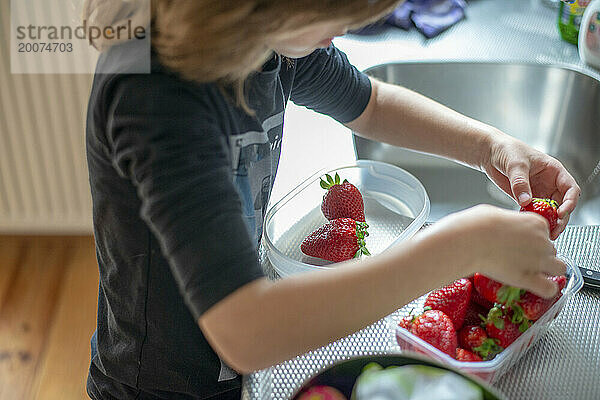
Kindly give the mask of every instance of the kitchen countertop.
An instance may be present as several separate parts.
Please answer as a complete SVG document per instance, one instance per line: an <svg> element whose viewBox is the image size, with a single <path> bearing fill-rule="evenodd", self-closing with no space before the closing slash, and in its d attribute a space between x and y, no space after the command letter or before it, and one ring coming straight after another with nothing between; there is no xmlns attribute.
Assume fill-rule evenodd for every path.
<svg viewBox="0 0 600 400"><path fill-rule="evenodd" d="M560 66L582 72L600 80L600 72L586 66L579 60L577 47L561 40L556 23L558 10L547 7L541 0L471 0L467 8L467 18L434 39L427 40L414 29L408 32L397 28L384 28L378 35L368 36L347 35L334 40L335 45L346 52L351 62L361 70L384 63L430 61L448 62L459 61L535 63ZM584 289L567 303L565 309L539 344L496 384L510 399L533 399L600 398L600 389L596 389L600 376L600 294ZM278 174L271 200L272 204L310 175L326 166L353 162L355 157L350 130L329 118L290 104L286 113L282 155ZM378 323L360 332L316 351L245 377L243 399L286 399L302 381L324 366L353 355L376 354L388 351L390 346L385 327ZM556 243L560 253L570 256L577 264L600 271L600 226L575 226L568 229Z"/></svg>

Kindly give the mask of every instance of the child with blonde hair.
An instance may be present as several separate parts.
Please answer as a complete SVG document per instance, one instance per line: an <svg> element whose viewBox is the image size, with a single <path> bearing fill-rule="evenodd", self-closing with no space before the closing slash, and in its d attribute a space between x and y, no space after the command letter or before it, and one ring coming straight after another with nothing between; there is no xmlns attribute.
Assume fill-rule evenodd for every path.
<svg viewBox="0 0 600 400"><path fill-rule="evenodd" d="M550 298L558 289L546 276L566 272L551 241L564 229L581 190L559 161L530 147L495 128L462 115L405 88L379 82L358 71L332 43L334 37L379 18L396 6L397 0L157 0L152 3L152 61L150 74L96 74L90 99L87 126L87 151L94 210L94 225L100 276L97 330L92 338L92 355L87 388L91 399L239 399L242 374L268 367L345 336L376 321L428 291L478 271L503 282ZM285 106L289 100L328 115L365 137L450 158L486 172L490 179L523 206L534 196L550 197L560 202L558 225L551 233L543 217L481 205L446 217L385 253L347 264L326 273L308 273L276 281L265 279L257 254L268 197L277 172ZM130 53L129 43L101 44L105 51L99 62L117 64ZM90 1L89 14L108 1Z"/></svg>

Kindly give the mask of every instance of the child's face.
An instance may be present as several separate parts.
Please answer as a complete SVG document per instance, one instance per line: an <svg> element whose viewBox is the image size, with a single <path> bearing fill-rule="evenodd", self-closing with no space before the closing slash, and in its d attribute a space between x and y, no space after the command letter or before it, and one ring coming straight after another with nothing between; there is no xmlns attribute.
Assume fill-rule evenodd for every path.
<svg viewBox="0 0 600 400"><path fill-rule="evenodd" d="M318 48L327 48L331 43L333 38L345 34L348 29L348 22L344 21L338 21L321 22L313 23L292 32L279 36L268 43L268 46L277 53L292 58L297 58L305 56L311 53Z"/></svg>

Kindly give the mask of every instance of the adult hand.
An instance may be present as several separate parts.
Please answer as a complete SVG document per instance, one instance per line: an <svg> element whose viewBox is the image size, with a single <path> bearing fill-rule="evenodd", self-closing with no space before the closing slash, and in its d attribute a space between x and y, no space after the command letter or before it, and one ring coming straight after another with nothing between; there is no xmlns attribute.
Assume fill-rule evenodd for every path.
<svg viewBox="0 0 600 400"><path fill-rule="evenodd" d="M557 227L549 234L552 240L556 239L565 228L569 220L569 216L576 206L581 192L580 188L573 177L558 160L531 147L520 141L505 134L497 135L491 146L490 157L482 167L493 182L509 195L515 199L520 206L525 206L531 202L532 197L549 198L559 203Z"/></svg>

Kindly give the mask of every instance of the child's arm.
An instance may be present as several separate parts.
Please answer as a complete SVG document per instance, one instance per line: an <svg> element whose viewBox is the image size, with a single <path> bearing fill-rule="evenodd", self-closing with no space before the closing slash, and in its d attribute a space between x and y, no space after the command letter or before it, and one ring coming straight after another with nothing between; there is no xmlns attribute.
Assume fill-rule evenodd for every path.
<svg viewBox="0 0 600 400"><path fill-rule="evenodd" d="M402 87L383 83L372 79L372 93L367 107L359 117L346 125L361 135L376 140L416 150L435 154L456 160L483 171L503 190L517 200L520 205L528 204L533 193L536 197L552 197L560 203L558 227L550 234L555 239L564 229L568 222L570 212L574 210L578 200L580 190L573 178L557 160L534 149L495 128L465 116L417 93Z"/></svg>
<svg viewBox="0 0 600 400"><path fill-rule="evenodd" d="M552 296L557 289L545 274L560 274L565 272L565 265L555 257L556 252L548 237L547 224L543 218L529 213L516 213L489 206L479 206L445 218L408 241L378 256L366 259L358 263L350 263L326 272L309 273L274 282L261 279L248 284L216 304L199 318L199 324L212 346L231 367L245 373L273 365L352 333L374 322L430 290L477 271L483 272L506 283L520 286L545 296Z"/></svg>
<svg viewBox="0 0 600 400"><path fill-rule="evenodd" d="M481 169L484 162L490 158L490 147L493 135L502 134L492 127L461 114L420 94L403 87L384 83L371 78L372 87L371 96L367 107L359 117L346 125L362 136L395 145L443 156L467 164L472 167Z"/></svg>

